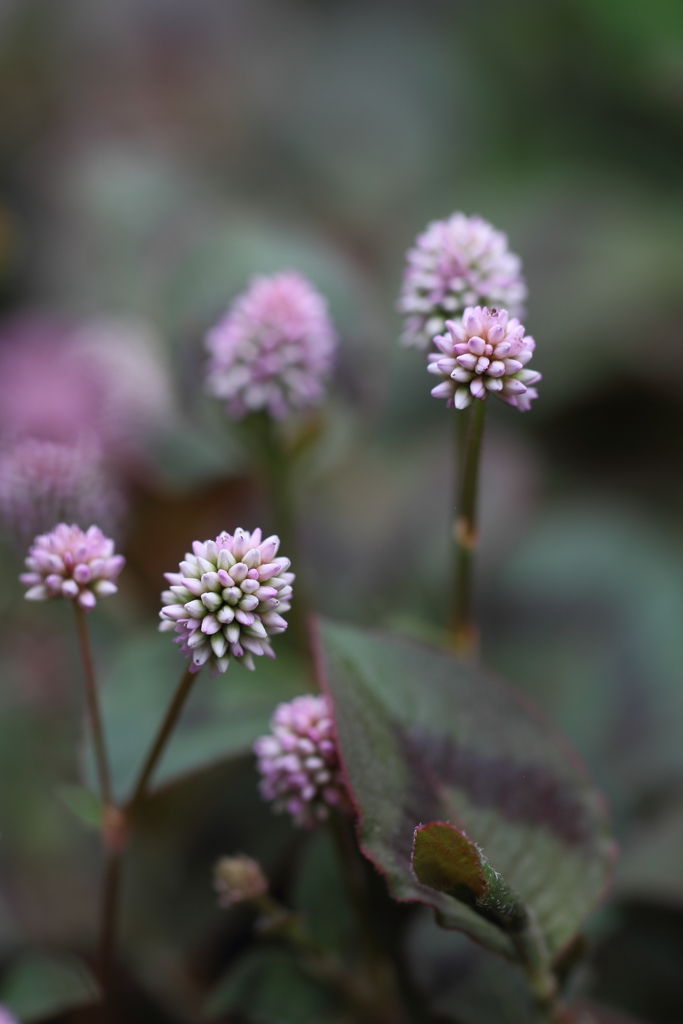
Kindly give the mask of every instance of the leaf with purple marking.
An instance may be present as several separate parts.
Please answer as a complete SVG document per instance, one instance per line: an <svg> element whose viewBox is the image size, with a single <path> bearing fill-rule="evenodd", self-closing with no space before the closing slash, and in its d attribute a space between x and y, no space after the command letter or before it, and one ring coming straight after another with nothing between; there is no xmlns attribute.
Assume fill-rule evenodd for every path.
<svg viewBox="0 0 683 1024"><path fill-rule="evenodd" d="M609 877L614 850L603 800L560 734L527 699L484 670L441 651L395 635L323 621L319 632L320 678L333 700L342 764L359 816L359 838L364 852L386 876L393 896L401 900L416 900L433 906L442 925L461 929L487 947L516 960L521 957L513 919L477 902L476 878L490 870L502 887L496 894L526 918L545 960L556 956L572 938L601 897ZM444 851L435 854L435 844L418 840L420 864L411 865L416 829L426 823L454 826L449 834L451 869L459 860L465 887L434 885L434 871L444 871ZM429 846L429 868L423 857Z"/></svg>

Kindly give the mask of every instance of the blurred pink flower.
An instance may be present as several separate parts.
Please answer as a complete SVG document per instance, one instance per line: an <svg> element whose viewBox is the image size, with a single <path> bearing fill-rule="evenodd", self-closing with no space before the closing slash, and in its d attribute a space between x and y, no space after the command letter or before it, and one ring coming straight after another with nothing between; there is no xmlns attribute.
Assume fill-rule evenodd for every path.
<svg viewBox="0 0 683 1024"><path fill-rule="evenodd" d="M170 420L173 410L170 378L157 337L146 324L130 320L94 320L73 328L46 317L27 316L6 323L0 331L0 516L11 531L25 539L61 520L99 521L106 530L114 529L124 515L123 476L139 462L147 438Z"/></svg>
<svg viewBox="0 0 683 1024"><path fill-rule="evenodd" d="M178 573L165 573L170 589L162 592L162 602L160 631L176 631L181 650L192 658L191 671L196 672L205 664L218 673L226 672L232 655L248 669L254 670L253 655L275 658L268 637L285 631L288 622L281 615L289 610L294 574L288 572L290 559L277 556L280 541L276 535L263 540L260 528L250 533L238 528L233 535L223 531L216 539L193 543L193 553L187 553Z"/></svg>
<svg viewBox="0 0 683 1024"><path fill-rule="evenodd" d="M10 1014L5 1007L0 1006L0 1024L19 1024L15 1017Z"/></svg>
<svg viewBox="0 0 683 1024"><path fill-rule="evenodd" d="M146 324L125 320L94 320L76 327L69 327L47 318L27 316L8 322L0 332L0 433L5 439L26 436L52 441L73 442L86 438L99 444L108 460L116 462L126 458L141 445L141 441L171 415L172 399L168 373L157 338Z"/></svg>
<svg viewBox="0 0 683 1024"><path fill-rule="evenodd" d="M457 211L447 219L431 222L423 233L417 236L414 247L406 255L407 262L398 309L405 317L403 340L406 344L423 349L427 347L433 336L443 331L446 319L460 316L466 307L481 304L506 307L514 317L522 315L527 291L519 257L508 250L508 237L477 215L469 216Z"/></svg>
<svg viewBox="0 0 683 1024"><path fill-rule="evenodd" d="M348 806L348 800L339 764L330 703L326 696L305 695L278 706L271 719L271 733L256 740L254 748L262 778L260 785L261 794L267 800L273 800L275 811L287 811L292 815L296 824L309 827L329 816L329 806Z"/></svg>
<svg viewBox="0 0 683 1024"><path fill-rule="evenodd" d="M117 592L116 580L125 562L123 556L114 553L114 541L107 538L97 526L91 526L85 533L77 526L60 523L50 532L36 537L25 563L29 571L20 576L21 582L29 588L25 596L27 600L42 601L58 598L76 599L83 609L90 610L95 607L98 598L104 598Z"/></svg>
<svg viewBox="0 0 683 1024"><path fill-rule="evenodd" d="M101 464L101 452L96 442L84 440L60 441L23 437L5 443L0 449L0 519L18 539L24 542L60 521L99 522L106 530L112 530L120 520L125 506L121 493L104 471Z"/></svg>
<svg viewBox="0 0 683 1024"><path fill-rule="evenodd" d="M446 321L447 333L433 339L439 351L429 354L427 371L445 379L430 391L435 398L446 398L448 406L463 409L469 406L474 398L485 400L490 393L522 411L528 411L532 399L537 398L537 391L532 385L541 379L541 374L525 367L532 357L535 347L534 338L525 334L525 329L516 318L508 320L508 311L478 307L466 309L461 322Z"/></svg>
<svg viewBox="0 0 683 1024"><path fill-rule="evenodd" d="M238 420L251 411L264 410L273 418L280 419L292 411L319 403L324 395L324 379L331 369L337 338L329 317L325 300L301 274L294 272L281 272L270 277L258 276L253 278L247 290L235 300L225 316L208 334L205 344L211 354L207 376L209 392L225 401L228 414Z"/></svg>

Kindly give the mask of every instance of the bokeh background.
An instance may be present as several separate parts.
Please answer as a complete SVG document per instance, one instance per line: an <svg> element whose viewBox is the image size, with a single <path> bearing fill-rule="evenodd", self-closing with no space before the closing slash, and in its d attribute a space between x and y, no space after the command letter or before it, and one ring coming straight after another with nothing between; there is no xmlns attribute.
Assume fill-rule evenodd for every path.
<svg viewBox="0 0 683 1024"><path fill-rule="evenodd" d="M152 727L154 702L182 668L175 648L154 632L162 570L172 569L192 539L269 518L262 487L239 435L203 391L203 335L254 272L296 267L325 292L342 339L338 364L316 443L300 463L298 487L304 576L321 612L435 637L446 622L453 415L431 397L421 354L399 348L396 302L405 250L425 223L457 209L479 213L507 232L529 280L526 326L536 338L541 397L525 417L493 402L485 444L478 598L485 660L536 696L568 734L610 800L622 852L611 902L590 924L591 957L582 983L592 995L651 1024L674 1024L683 1018L683 11L678 0L108 0L4 0L0 6L0 309L0 446L9 451L23 414L11 360L34 352L21 380L34 380L28 433L61 442L81 399L89 385L53 368L47 355L80 329L120 397L114 411L129 429L106 428L101 480L91 487L129 560L121 592L92 617L99 664L125 737ZM18 581L27 518L5 503L0 586L0 862L3 877L0 958L7 971L27 947L88 949L99 868L97 842L71 813L60 789L78 779L81 684L67 609L24 606ZM124 921L138 1000L150 999L146 1020L193 1020L201 993L244 938L245 921L228 924L214 906L208 869L218 854L245 847L283 877L298 838L259 804L247 755L170 786L154 803L154 822L140 842ZM217 705L196 705L185 755L187 768L212 759L231 716ZM252 718L234 744L265 723L281 683L251 680L233 669ZM135 742L117 746L123 774L134 771ZM450 982L423 964L445 1007ZM303 688L294 662L284 690ZM127 687L128 704L116 706L116 687Z"/></svg>

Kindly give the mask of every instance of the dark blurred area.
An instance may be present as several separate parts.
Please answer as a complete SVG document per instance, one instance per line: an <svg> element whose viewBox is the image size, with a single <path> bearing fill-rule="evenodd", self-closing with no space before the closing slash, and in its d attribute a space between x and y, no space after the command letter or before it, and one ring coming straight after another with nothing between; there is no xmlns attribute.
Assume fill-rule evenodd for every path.
<svg viewBox="0 0 683 1024"><path fill-rule="evenodd" d="M530 291L525 324L538 342L534 364L543 374L539 399L528 415L492 402L485 444L478 595L485 659L542 703L574 743L610 802L622 851L613 892L587 929L592 953L580 979L586 995L651 1024L678 1024L683 1018L683 208L683 5L675 0L176 0L1 0L0 11L0 459L11 459L19 420L28 416L38 441L69 446L75 419L101 439L87 466L86 506L74 510L56 489L42 495L46 515L104 515L128 559L119 596L103 604L93 621L98 666L110 690L124 676L133 695L181 674L180 656L155 630L162 571L173 569L192 540L269 519L264 490L236 431L203 389L203 336L254 272L299 269L326 295L342 341L319 439L299 466L300 538L308 584L322 613L422 634L446 622L453 415L431 398L422 355L399 347L396 303L405 251L427 221L460 209L492 220L522 257ZM58 796L60 784L76 782L80 723L80 672L66 608L25 605L18 581L32 484L22 478L25 498L0 498L4 519L0 584L0 769L1 962L32 945L88 951L100 864L97 845ZM240 849L262 859L283 895L296 889L296 852L307 843L258 799L246 737L241 758L170 785L156 800L131 868L124 914L131 1020L190 1021L231 955L249 943L250 920L215 908L209 869L218 855ZM455 982L455 995L435 998L443 1020L472 1021ZM39 383L19 407L9 399L25 376ZM272 710L267 691L251 726L259 733ZM62 426L54 432L38 415L47 402ZM109 396L80 411L80 395L98 396L99 380ZM436 939L421 939L405 912L424 961ZM32 450L38 479L47 450ZM295 667L292 694L309 685Z"/></svg>

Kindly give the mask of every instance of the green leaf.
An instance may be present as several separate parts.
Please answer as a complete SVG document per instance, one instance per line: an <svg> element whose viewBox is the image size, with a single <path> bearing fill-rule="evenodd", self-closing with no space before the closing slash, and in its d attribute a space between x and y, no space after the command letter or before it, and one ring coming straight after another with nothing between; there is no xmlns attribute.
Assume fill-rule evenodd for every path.
<svg viewBox="0 0 683 1024"><path fill-rule="evenodd" d="M96 981L81 961L68 955L33 952L24 955L12 963L4 975L0 991L0 1001L24 1024L29 1024L100 1000L101 994Z"/></svg>
<svg viewBox="0 0 683 1024"><path fill-rule="evenodd" d="M64 803L88 829L99 830L102 825L104 809L101 799L91 791L81 786L73 785L63 785L57 788L57 793Z"/></svg>
<svg viewBox="0 0 683 1024"><path fill-rule="evenodd" d="M321 985L316 983L301 970L292 954L286 950L264 946L251 951L239 960L219 982L207 1001L205 1012L212 1019L230 1013L241 1012L257 1024L326 1024L336 1019L333 996Z"/></svg>
<svg viewBox="0 0 683 1024"><path fill-rule="evenodd" d="M321 625L321 670L333 701L342 762L359 815L359 837L364 852L385 875L396 899L421 901L435 908L443 925L461 929L488 948L518 960L515 936L487 909L419 882L411 865L415 829L426 822L449 823L480 849L490 867L521 900L551 957L561 952L599 900L609 877L613 853L604 804L562 737L530 702L484 670L441 651L392 635L326 622Z"/></svg>
<svg viewBox="0 0 683 1024"><path fill-rule="evenodd" d="M304 665L283 645L279 645L276 660L260 658L253 673L233 663L225 675L212 679L206 671L200 673L153 780L154 788L160 788L223 760L247 753L256 737L267 730L269 719L276 705L310 688ZM141 763L187 664L168 634L144 634L124 646L102 687L102 706L116 797L123 799L129 795ZM92 756L87 757L86 778L94 779Z"/></svg>
<svg viewBox="0 0 683 1024"><path fill-rule="evenodd" d="M416 827L414 835L412 865L416 876L421 883L465 901L473 901L476 906L488 912L505 929L513 932L522 930L527 925L527 915L517 896L494 870L478 847L449 823L434 822Z"/></svg>
<svg viewBox="0 0 683 1024"><path fill-rule="evenodd" d="M341 954L357 955L360 943L356 920L349 903L347 883L344 878L338 850L327 829L318 829L309 836L298 867L293 904L302 913L306 929L314 942L322 949Z"/></svg>

